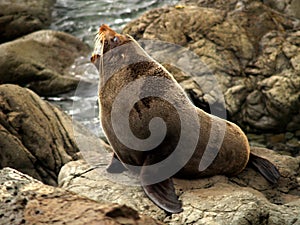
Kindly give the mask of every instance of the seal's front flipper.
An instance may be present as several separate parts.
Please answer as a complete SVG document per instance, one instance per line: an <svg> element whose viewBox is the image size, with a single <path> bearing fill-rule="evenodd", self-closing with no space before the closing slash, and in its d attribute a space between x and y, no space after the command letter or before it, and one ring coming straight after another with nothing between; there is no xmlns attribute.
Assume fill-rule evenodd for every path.
<svg viewBox="0 0 300 225"><path fill-rule="evenodd" d="M275 184L277 183L279 178L281 177L280 173L276 167L276 166L266 159L260 157L252 153L250 153L250 156L249 163L263 175L265 179L269 181L270 183Z"/></svg>
<svg viewBox="0 0 300 225"><path fill-rule="evenodd" d="M178 196L175 193L175 191L173 183L171 178L168 179L163 181L155 184L147 185L142 185L143 188L147 196L159 207L169 213L179 213L183 211L181 202L178 200Z"/></svg>
<svg viewBox="0 0 300 225"><path fill-rule="evenodd" d="M157 183L153 183L155 182L155 177L157 177L160 172L159 169L155 168L155 166L151 167L147 167L147 165L152 165L152 164L148 162L151 161L149 156L148 156L141 170L140 177L141 183L144 190L147 196L159 207L169 213L179 213L183 211L181 201L178 200L178 196L176 195L174 185L172 179L173 178L167 178L167 179Z"/></svg>
<svg viewBox="0 0 300 225"><path fill-rule="evenodd" d="M124 166L116 156L115 154L114 154L111 161L110 165L106 168L106 171L109 173L121 173L127 170L128 169L124 167Z"/></svg>

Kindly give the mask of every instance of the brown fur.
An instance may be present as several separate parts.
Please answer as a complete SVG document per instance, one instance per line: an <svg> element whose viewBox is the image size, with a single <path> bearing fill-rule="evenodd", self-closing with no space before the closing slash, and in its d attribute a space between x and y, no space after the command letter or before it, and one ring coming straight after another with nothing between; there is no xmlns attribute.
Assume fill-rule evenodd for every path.
<svg viewBox="0 0 300 225"><path fill-rule="evenodd" d="M165 77L173 82L172 86L168 87L162 86L161 89L172 95L177 96L175 92L180 91L184 94L184 91L170 74L159 64L145 55L137 53L137 57L145 60L124 67L107 80L105 84L99 89L99 96L101 107L101 120L103 128L108 139L120 161L127 164L142 166L148 154L154 155L156 161L160 161L172 153L180 137L180 122L178 114L173 106L160 98L150 97L137 102L131 111L129 120L132 132L139 138L147 138L150 134L148 128L149 121L154 117L159 117L163 119L167 125L168 131L164 141L156 148L148 152L141 152L130 149L122 144L116 136L112 128L111 115L112 105L117 95L126 85L135 80L142 77L157 76ZM181 169L177 175L183 177L198 177L215 175L219 174L230 175L234 175L242 171L245 167L249 159L250 149L246 136L238 126L232 123L210 115L197 108L198 117L201 124L199 141L193 155L186 165ZM222 125L225 121L226 127L226 131L224 139L218 154L214 161L205 171L199 172L198 168L202 155L206 148L211 133L212 122ZM118 34L111 29L106 25L102 25L99 30L99 37L102 44L104 44L103 50L103 54L108 51L118 46L131 42L128 36ZM121 50L110 57L120 57L114 63L112 59L104 65L109 69L121 60L126 60L126 53ZM91 61L96 64L100 57L100 54L94 54ZM114 41L115 37L119 40L116 44ZM150 87L146 87L139 91L143 91Z"/></svg>

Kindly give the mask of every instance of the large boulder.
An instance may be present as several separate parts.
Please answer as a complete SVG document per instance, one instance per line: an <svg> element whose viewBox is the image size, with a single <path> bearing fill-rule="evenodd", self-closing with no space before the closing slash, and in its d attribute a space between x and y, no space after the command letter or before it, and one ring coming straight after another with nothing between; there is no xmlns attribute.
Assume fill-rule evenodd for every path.
<svg viewBox="0 0 300 225"><path fill-rule="evenodd" d="M48 28L51 23L52 7L56 0L24 0L20 1L12 0L7 0L3 1L0 1L1 14L0 15L0 43L6 42L38 30Z"/></svg>
<svg viewBox="0 0 300 225"><path fill-rule="evenodd" d="M88 224L118 225L122 224L133 225L156 225L163 224L153 219L140 214L136 211L124 205L110 204L99 203L59 188L48 186L28 176L10 168L5 168L0 171L0 208L1 224L13 225L26 224L55 224L59 225L66 224Z"/></svg>
<svg viewBox="0 0 300 225"><path fill-rule="evenodd" d="M196 67L200 65L205 65L218 82L219 88L225 99L228 118L242 127L247 132L284 132L288 131L295 132L300 129L300 66L300 51L299 44L300 34L297 25L297 20L279 13L258 1L231 1L198 1L210 3L210 8L193 4L155 9L146 13L125 27L123 31L138 39L156 39L184 46L198 55L198 64L182 54L178 59L189 65L191 71L200 71ZM179 80L186 91L190 94L193 101L201 106L207 104L213 105L218 98L212 95L214 91L218 86L214 85L211 92L202 91L205 87L197 82L195 73L180 76ZM176 70L170 68L171 72L176 75ZM179 65L177 61L172 64Z"/></svg>
<svg viewBox="0 0 300 225"><path fill-rule="evenodd" d="M279 169L282 175L277 186L270 185L262 176L251 168L247 168L237 176L229 178L224 176L217 176L194 180L174 179L176 190L180 197L183 203L183 213L170 216L156 206L147 198L139 184L138 180L129 173L125 172L122 174L108 174L105 169L107 165L108 161L99 160L104 156L93 153L93 159L99 159L98 163L93 162L93 167L82 160L70 162L63 167L59 175L59 185L65 189L78 193L97 201L112 202L131 207L141 213L171 225L190 224L216 225L221 224L251 225L269 224L276 225L287 224L299 224L300 206L300 157L295 158L281 155L267 149L253 148L251 150L273 162ZM88 156L86 159L91 162Z"/></svg>
<svg viewBox="0 0 300 225"><path fill-rule="evenodd" d="M81 158L79 153L80 146L84 144L94 146L89 148L92 150L103 148L102 142L87 131L75 122L66 114L56 107L43 100L32 91L15 85L0 85L0 168L11 167L29 175L47 184L57 185L57 176L62 166L67 162ZM86 137L81 145L77 140L79 135Z"/></svg>
<svg viewBox="0 0 300 225"><path fill-rule="evenodd" d="M88 46L83 43L78 39L68 34L62 32L46 30L38 31L11 42L0 45L0 84L10 83L28 87L40 95L45 96L50 95L54 95L70 91L76 89L80 79L73 76L68 73L68 69L73 63L75 59L81 56L87 56L89 51Z"/></svg>
<svg viewBox="0 0 300 225"><path fill-rule="evenodd" d="M266 5L280 12L292 17L296 17L296 18L300 19L300 2L297 0L258 0ZM199 6L206 7L207 7L231 10L236 8L237 4L239 6L243 6L245 3L248 4L251 2L258 1L256 0L242 0L244 1L236 0L213 0L215 1L207 0L181 0L180 3L185 4L195 4Z"/></svg>
<svg viewBox="0 0 300 225"><path fill-rule="evenodd" d="M264 3L277 10L281 12L297 18L300 19L300 1L298 0L263 0Z"/></svg>

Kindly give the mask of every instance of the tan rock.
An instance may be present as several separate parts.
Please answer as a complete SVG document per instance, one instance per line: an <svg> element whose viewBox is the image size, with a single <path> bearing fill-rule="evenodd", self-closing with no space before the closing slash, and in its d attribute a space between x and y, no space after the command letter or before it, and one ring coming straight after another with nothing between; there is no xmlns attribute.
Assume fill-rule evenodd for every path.
<svg viewBox="0 0 300 225"><path fill-rule="evenodd" d="M22 224L94 224L113 225L128 224L141 225L148 224L150 225L163 224L155 220L145 216L140 216L138 212L124 205L98 203L83 197L59 188L50 187L39 182L28 176L9 168L0 170L0 182L1 186L0 193L0 206L1 224L17 225Z"/></svg>
<svg viewBox="0 0 300 225"><path fill-rule="evenodd" d="M251 168L246 168L242 173L235 177L228 178L224 176L217 176L201 179L192 180L174 179L176 190L180 197L183 203L183 212L179 214L167 215L149 200L138 185L138 180L129 173L117 174L108 174L105 170L106 166L104 160L91 166L82 161L70 162L63 167L59 176L59 183L61 187L81 194L97 201L112 202L129 206L143 214L150 216L166 223L174 225L185 224L250 224L268 224L296 224L299 222L300 204L299 165L300 161L300 157L295 158L281 155L267 149L256 148L252 148L253 151L263 156L273 162L279 169L282 175L277 186L272 186L259 174Z"/></svg>

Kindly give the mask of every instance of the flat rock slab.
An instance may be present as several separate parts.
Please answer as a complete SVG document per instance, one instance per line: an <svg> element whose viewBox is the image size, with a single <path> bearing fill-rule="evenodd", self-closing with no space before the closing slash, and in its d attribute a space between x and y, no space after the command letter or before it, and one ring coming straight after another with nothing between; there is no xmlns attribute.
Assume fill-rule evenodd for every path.
<svg viewBox="0 0 300 225"><path fill-rule="evenodd" d="M28 87L29 88L42 96L52 96L70 91L75 90L80 81L80 79L70 75L68 72L69 67L72 65L76 58L83 56L87 57L89 51L89 47L78 39L66 33L48 30L41 30L33 33L16 40L0 45L0 84L10 83Z"/></svg>
<svg viewBox="0 0 300 225"><path fill-rule="evenodd" d="M176 225L183 224L237 224L235 225L266 224L278 225L285 224L300 224L300 186L299 165L300 161L300 157L295 158L277 154L267 149L256 148L252 148L252 150L268 159L277 165L282 175L277 186L272 186L259 174L250 168L246 168L242 173L235 177L228 178L224 176L216 176L208 178L192 180L175 179L175 188L183 203L184 212L169 216L150 201L145 195L136 177L129 173L117 174L108 174L105 169L108 161L101 160L97 163L94 161L92 166L86 163L82 160L66 164L62 169L59 175L59 185L64 188L81 194L97 201L112 202L120 204L125 204L141 213L152 217L168 224ZM103 156L94 153L93 159L103 159ZM91 162L89 158L86 159Z"/></svg>
<svg viewBox="0 0 300 225"><path fill-rule="evenodd" d="M5 168L0 171L0 212L1 224L17 225L22 224L53 224L57 225L64 224L88 224L119 225L124 224L133 225L143 225L145 224L154 225L163 224L153 219L145 216L140 216L138 212L124 205L98 203L94 201L62 189L45 185L38 181L28 176L10 168Z"/></svg>
<svg viewBox="0 0 300 225"><path fill-rule="evenodd" d="M47 28L51 23L51 18L52 8L56 0L24 0L20 1L12 0L2 0L0 3L1 12L0 15L0 43L12 40L35 31Z"/></svg>

